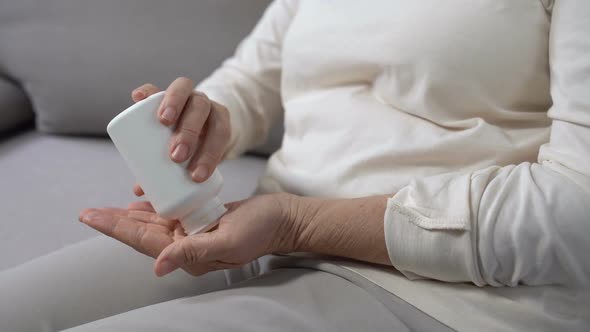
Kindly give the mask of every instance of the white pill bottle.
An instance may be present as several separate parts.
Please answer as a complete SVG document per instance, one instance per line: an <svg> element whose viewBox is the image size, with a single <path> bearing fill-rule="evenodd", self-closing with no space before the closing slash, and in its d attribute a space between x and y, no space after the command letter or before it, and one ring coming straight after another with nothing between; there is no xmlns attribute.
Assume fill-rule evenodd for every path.
<svg viewBox="0 0 590 332"><path fill-rule="evenodd" d="M151 203L158 214L167 219L179 219L186 233L190 235L208 231L216 225L219 218L227 211L218 196L223 184L223 180L217 168L207 181L200 183L193 182L186 168L187 162L180 164L173 162L169 156L169 141L173 132L173 128L162 125L157 118L157 110L163 99L165 92L159 92L133 105L118 115L108 124L107 131L112 140Z"/></svg>

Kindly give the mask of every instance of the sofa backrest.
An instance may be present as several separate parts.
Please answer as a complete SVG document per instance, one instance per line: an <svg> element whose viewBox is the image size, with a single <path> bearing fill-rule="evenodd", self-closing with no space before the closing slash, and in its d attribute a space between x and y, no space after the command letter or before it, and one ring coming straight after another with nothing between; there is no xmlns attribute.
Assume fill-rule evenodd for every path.
<svg viewBox="0 0 590 332"><path fill-rule="evenodd" d="M40 131L48 133L94 135L104 135L107 122L119 112L131 104L130 90L148 81L164 88L177 76L187 76L199 81L207 76L226 58L232 54L239 41L249 33L270 0L91 0L10 0L0 2L0 78L3 74L21 85L29 98L36 114L36 125ZM282 135L275 132L275 143L270 149L276 148L276 139ZM30 117L23 108L23 117ZM0 104L0 116L5 108Z"/></svg>
<svg viewBox="0 0 590 332"><path fill-rule="evenodd" d="M0 135L18 127L32 120L34 116L28 99L24 92L17 83L9 80L0 74Z"/></svg>

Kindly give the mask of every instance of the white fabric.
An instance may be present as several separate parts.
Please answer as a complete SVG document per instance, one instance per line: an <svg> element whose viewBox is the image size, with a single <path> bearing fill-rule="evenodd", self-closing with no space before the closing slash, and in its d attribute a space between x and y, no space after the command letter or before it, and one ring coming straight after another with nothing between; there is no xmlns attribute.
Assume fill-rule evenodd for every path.
<svg viewBox="0 0 590 332"><path fill-rule="evenodd" d="M323 332L327 331L350 332L366 331L377 332L388 332L393 331L406 332L415 331L414 327L410 325L361 288L338 276L320 271L304 269L280 269L234 285L225 289L196 296L180 298L140 308L65 330L62 332L129 332L162 331L185 332L203 331L228 332L232 331L251 332ZM451 330L428 317L420 330L426 332L450 332Z"/></svg>
<svg viewBox="0 0 590 332"><path fill-rule="evenodd" d="M315 271L282 261L279 257L266 256L237 268L213 272L195 278L180 269L160 279L153 274L153 259L135 251L120 242L105 236L100 236L59 250L8 270L0 271L0 332L37 332L60 331L74 327L76 331L100 330L105 332L122 331L224 331L425 331L446 332L450 329L393 295L366 291L367 285L352 278L338 270Z"/></svg>
<svg viewBox="0 0 590 332"><path fill-rule="evenodd" d="M578 296L590 283L590 261L584 255L590 252L590 216L590 0L527 0L373 1L369 3L352 0L331 1L277 0L272 4L252 34L241 44L235 55L198 88L230 109L233 133L228 155L232 157L263 141L270 122L285 108L285 135L282 148L271 157L261 190L284 190L303 195L349 197L391 193L385 218L386 241L393 265L409 277L494 286L534 285L499 291L490 286L473 293L474 286L437 284L443 294L465 294L452 311L425 311L452 327L462 327L463 312L471 312L470 319L489 317L489 310L499 310L498 318L512 328L531 328L513 317L518 312L540 329L556 326L574 330L590 322L588 296ZM353 269L392 292L399 291L399 275L367 266ZM400 296L414 305L423 304L428 292L415 291ZM430 296L429 307L444 307L444 296ZM512 306L499 306L501 298L511 298ZM424 283L415 282L406 287L422 289ZM574 294L559 287L580 288Z"/></svg>

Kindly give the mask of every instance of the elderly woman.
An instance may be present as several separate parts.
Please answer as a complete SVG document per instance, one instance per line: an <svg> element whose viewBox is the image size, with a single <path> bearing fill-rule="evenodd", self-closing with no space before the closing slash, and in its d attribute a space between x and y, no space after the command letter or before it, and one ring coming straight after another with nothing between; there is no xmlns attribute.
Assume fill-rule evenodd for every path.
<svg viewBox="0 0 590 332"><path fill-rule="evenodd" d="M204 182L222 159L236 156L265 140L270 124L284 109L285 131L282 147L271 158L256 195L244 201L230 203L216 230L186 237L178 223L157 216L148 202L133 203L126 209L99 208L82 211L80 221L154 259L157 278L150 275L151 260L134 255L113 240L100 239L77 245L47 258L15 283L32 302L30 309L10 307L10 299L2 298L1 331L50 331L76 326L72 331L317 331L563 330L580 330L589 327L590 221L590 4L587 0L403 1L318 1L276 0L233 57L197 87L186 77L171 82L158 113L163 125L176 127L170 146L170 158L177 163L188 161L187 171L195 182ZM41 283L50 289L64 283L72 292L58 299L26 292L26 284ZM148 83L131 93L136 102L159 90ZM99 256L104 265L89 267L83 264L86 255ZM43 278L46 270L59 270L60 277Z"/></svg>

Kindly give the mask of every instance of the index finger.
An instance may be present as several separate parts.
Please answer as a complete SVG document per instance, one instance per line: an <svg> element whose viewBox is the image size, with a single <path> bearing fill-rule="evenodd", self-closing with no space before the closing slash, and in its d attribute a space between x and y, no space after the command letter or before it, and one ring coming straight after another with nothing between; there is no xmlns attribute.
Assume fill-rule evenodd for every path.
<svg viewBox="0 0 590 332"><path fill-rule="evenodd" d="M133 101L136 102L140 101L160 91L160 89L156 86L152 84L148 83L137 88L132 91L131 96Z"/></svg>
<svg viewBox="0 0 590 332"><path fill-rule="evenodd" d="M155 258L159 255L161 251L173 241L168 231L163 231L163 226L155 224L140 222L128 217L111 213L100 209L90 209L82 212L80 218L82 222L102 233L119 241L129 246L142 253Z"/></svg>

